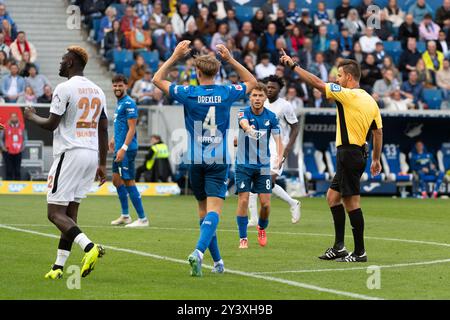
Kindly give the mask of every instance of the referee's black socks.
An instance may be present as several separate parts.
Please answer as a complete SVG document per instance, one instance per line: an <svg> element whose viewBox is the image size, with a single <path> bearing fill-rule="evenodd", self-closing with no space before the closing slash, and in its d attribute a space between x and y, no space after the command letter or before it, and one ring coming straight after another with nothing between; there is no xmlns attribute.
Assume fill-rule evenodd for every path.
<svg viewBox="0 0 450 320"><path fill-rule="evenodd" d="M353 234L355 247L353 252L357 255L361 255L364 254L365 250L364 245L364 239L363 235L364 231L364 221L363 214L361 208L359 208L352 211L348 212Z"/></svg>
<svg viewBox="0 0 450 320"><path fill-rule="evenodd" d="M330 208L333 217L335 230L335 238L334 249L341 250L344 246L345 223L345 218L346 220L344 206L341 204Z"/></svg>

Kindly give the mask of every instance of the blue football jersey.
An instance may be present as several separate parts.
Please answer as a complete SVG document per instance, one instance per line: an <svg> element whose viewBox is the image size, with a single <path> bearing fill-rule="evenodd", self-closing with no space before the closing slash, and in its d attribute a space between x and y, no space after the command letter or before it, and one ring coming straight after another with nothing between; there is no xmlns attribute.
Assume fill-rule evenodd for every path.
<svg viewBox="0 0 450 320"><path fill-rule="evenodd" d="M227 150L227 144L226 137L230 122L230 111L231 107L234 102L243 98L246 94L246 88L245 84L233 85L212 85L186 86L171 84L169 91L171 97L183 104L184 108L185 126L188 133L188 150L185 161L196 164L231 163Z"/></svg>
<svg viewBox="0 0 450 320"><path fill-rule="evenodd" d="M262 114L257 115L252 112L251 107L247 107L239 111L238 118L239 122L244 119L248 120L250 126L259 133L257 138L248 136L239 125L238 147L236 159L236 164L251 168L266 168L270 167L270 155L269 144L271 135L280 135L280 130L279 123L276 114L264 107Z"/></svg>
<svg viewBox="0 0 450 320"><path fill-rule="evenodd" d="M115 150L116 152L121 148L124 143L129 129L128 124L128 119L138 119L138 110L135 102L130 96L126 95L119 100L115 111L114 120L114 128ZM137 136L136 132L134 136L127 149L131 151L138 149Z"/></svg>

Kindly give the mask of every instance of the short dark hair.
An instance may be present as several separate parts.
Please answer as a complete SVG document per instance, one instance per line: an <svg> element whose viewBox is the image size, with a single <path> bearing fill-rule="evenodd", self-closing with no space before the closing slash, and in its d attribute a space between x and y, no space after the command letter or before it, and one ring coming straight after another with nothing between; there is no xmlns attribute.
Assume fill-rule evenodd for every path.
<svg viewBox="0 0 450 320"><path fill-rule="evenodd" d="M122 74L117 74L112 78L112 82L113 84L115 83L124 82L122 83L128 84L128 80L126 76Z"/></svg>
<svg viewBox="0 0 450 320"><path fill-rule="evenodd" d="M343 71L347 73L351 74L354 79L354 80L359 82L361 77L361 69L359 63L355 60L349 59L345 59L338 64L338 69L342 67Z"/></svg>
<svg viewBox="0 0 450 320"><path fill-rule="evenodd" d="M275 75L271 75L263 79L263 83L268 84L268 82L274 82L279 84L280 90L284 87L284 84L283 79Z"/></svg>
<svg viewBox="0 0 450 320"><path fill-rule="evenodd" d="M250 94L255 90L264 92L264 93L267 97L267 88L265 84L261 82L258 82L255 87L251 90Z"/></svg>

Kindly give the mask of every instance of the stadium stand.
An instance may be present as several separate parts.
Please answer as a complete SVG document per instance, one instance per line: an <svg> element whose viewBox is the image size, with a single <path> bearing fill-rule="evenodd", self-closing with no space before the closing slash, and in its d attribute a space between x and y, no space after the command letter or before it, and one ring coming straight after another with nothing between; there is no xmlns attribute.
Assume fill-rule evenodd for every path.
<svg viewBox="0 0 450 320"><path fill-rule="evenodd" d="M323 153L315 148L313 143L307 142L303 142L303 150L304 162L305 174L306 180L311 181L328 180L329 174L325 172L326 166L323 160Z"/></svg>

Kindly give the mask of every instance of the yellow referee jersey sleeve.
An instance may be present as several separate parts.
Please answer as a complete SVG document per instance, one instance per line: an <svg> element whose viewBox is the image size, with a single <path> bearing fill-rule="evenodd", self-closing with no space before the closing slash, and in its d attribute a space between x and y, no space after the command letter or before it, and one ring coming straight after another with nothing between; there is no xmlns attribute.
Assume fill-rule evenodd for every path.
<svg viewBox="0 0 450 320"><path fill-rule="evenodd" d="M335 99L337 107L336 146L345 145L356 145L361 146L366 142L366 138L369 130L382 128L382 120L379 108L376 102L365 90L358 88L352 89L344 88L337 84L333 83L326 83L326 99Z"/></svg>

